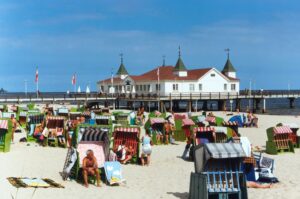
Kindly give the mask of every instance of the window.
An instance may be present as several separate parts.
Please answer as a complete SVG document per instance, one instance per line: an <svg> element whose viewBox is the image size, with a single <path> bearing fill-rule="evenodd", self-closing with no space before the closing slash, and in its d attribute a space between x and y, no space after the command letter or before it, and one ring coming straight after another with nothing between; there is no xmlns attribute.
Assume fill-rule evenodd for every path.
<svg viewBox="0 0 300 199"><path fill-rule="evenodd" d="M159 91L160 89L160 84L156 84L156 91Z"/></svg>
<svg viewBox="0 0 300 199"><path fill-rule="evenodd" d="M139 85L136 85L136 91L139 91Z"/></svg>
<svg viewBox="0 0 300 199"><path fill-rule="evenodd" d="M202 91L202 84L199 84L199 91Z"/></svg>
<svg viewBox="0 0 300 199"><path fill-rule="evenodd" d="M173 91L178 91L178 84L173 84Z"/></svg>
<svg viewBox="0 0 300 199"><path fill-rule="evenodd" d="M231 91L235 91L236 89L236 85L235 84L231 84Z"/></svg>
<svg viewBox="0 0 300 199"><path fill-rule="evenodd" d="M227 84L224 84L224 89L226 92L227 88Z"/></svg>
<svg viewBox="0 0 300 199"><path fill-rule="evenodd" d="M147 91L150 91L150 85L148 85Z"/></svg>
<svg viewBox="0 0 300 199"><path fill-rule="evenodd" d="M126 85L126 90L127 92L131 92L131 85Z"/></svg>
<svg viewBox="0 0 300 199"><path fill-rule="evenodd" d="M190 91L194 91L195 90L194 85L195 84L189 84L189 89Z"/></svg>
<svg viewBox="0 0 300 199"><path fill-rule="evenodd" d="M146 85L143 85L143 90L146 91Z"/></svg>
<svg viewBox="0 0 300 199"><path fill-rule="evenodd" d="M138 90L142 91L143 90L142 87L143 89L142 85L139 85L140 89Z"/></svg>
<svg viewBox="0 0 300 199"><path fill-rule="evenodd" d="M212 72L211 77L215 77L215 74L213 73Z"/></svg>

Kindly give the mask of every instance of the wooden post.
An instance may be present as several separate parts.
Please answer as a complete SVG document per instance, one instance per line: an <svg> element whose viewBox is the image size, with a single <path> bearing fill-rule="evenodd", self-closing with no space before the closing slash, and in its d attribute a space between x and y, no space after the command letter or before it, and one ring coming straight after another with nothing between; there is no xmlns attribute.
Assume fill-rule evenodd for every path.
<svg viewBox="0 0 300 199"><path fill-rule="evenodd" d="M290 106L291 109L295 108L295 98L289 98Z"/></svg>
<svg viewBox="0 0 300 199"><path fill-rule="evenodd" d="M267 99L263 98L263 106L262 113L266 113L266 100Z"/></svg>

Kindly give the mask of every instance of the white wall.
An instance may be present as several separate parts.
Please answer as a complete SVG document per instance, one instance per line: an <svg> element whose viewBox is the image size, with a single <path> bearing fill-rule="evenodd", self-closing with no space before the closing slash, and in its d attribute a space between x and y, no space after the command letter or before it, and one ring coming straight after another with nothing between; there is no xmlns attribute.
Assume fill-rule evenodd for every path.
<svg viewBox="0 0 300 199"><path fill-rule="evenodd" d="M229 81L228 79L215 69L212 69L206 74L198 80L194 81L178 81L180 80L174 81L162 81L160 82L161 88L160 95L163 96L169 95L171 93L189 93L212 92L235 92L233 93L239 92L240 88L239 81ZM129 77L125 79L130 79L132 84L136 87L135 88L137 94L147 94L148 92L143 89L142 91L138 89L137 90L137 85L151 85L152 89L152 94L157 94L156 87L157 82L140 82L136 83ZM173 84L178 84L178 91L173 91ZM234 91L231 90L231 84L235 84L236 86L236 90ZM104 88L103 92L108 92L108 85L105 85ZM190 91L190 84L194 84L194 91ZM202 90L199 90L199 84L202 84ZM227 90L224 90L224 84L227 84ZM215 76L211 76L211 74L215 74ZM121 84L122 85L126 84L125 83L125 82ZM98 84L98 89L100 85L101 84ZM115 87L118 84L114 84ZM121 93L121 91L117 92Z"/></svg>

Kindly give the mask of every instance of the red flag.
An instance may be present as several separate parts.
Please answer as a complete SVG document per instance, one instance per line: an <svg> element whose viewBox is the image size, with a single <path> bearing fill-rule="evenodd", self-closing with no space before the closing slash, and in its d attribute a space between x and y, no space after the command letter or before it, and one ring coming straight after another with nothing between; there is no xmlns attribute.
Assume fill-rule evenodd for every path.
<svg viewBox="0 0 300 199"><path fill-rule="evenodd" d="M39 78L38 67L36 70L35 78L35 82L38 82Z"/></svg>
<svg viewBox="0 0 300 199"><path fill-rule="evenodd" d="M75 85L76 83L76 77L75 73L72 77L72 85Z"/></svg>

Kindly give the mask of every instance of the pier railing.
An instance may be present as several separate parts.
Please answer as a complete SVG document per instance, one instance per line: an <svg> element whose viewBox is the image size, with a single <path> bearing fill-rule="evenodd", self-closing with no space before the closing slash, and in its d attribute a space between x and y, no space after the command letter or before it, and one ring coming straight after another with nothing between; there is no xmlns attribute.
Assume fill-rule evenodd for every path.
<svg viewBox="0 0 300 199"><path fill-rule="evenodd" d="M253 90L251 91L247 90L243 90L239 92L212 92L208 93L202 92L194 93L178 93L174 92L167 95L160 95L156 93L139 94L127 93L116 93L112 94L108 93L100 93L94 92L88 93L69 93L69 94L62 92L43 92L38 94L38 97L36 93L0 93L0 102L12 103L19 102L33 102L42 101L46 102L63 101L89 101L112 100L149 100L147 101L156 100L196 100L217 100L240 99L244 99L275 98L300 98L300 90Z"/></svg>

